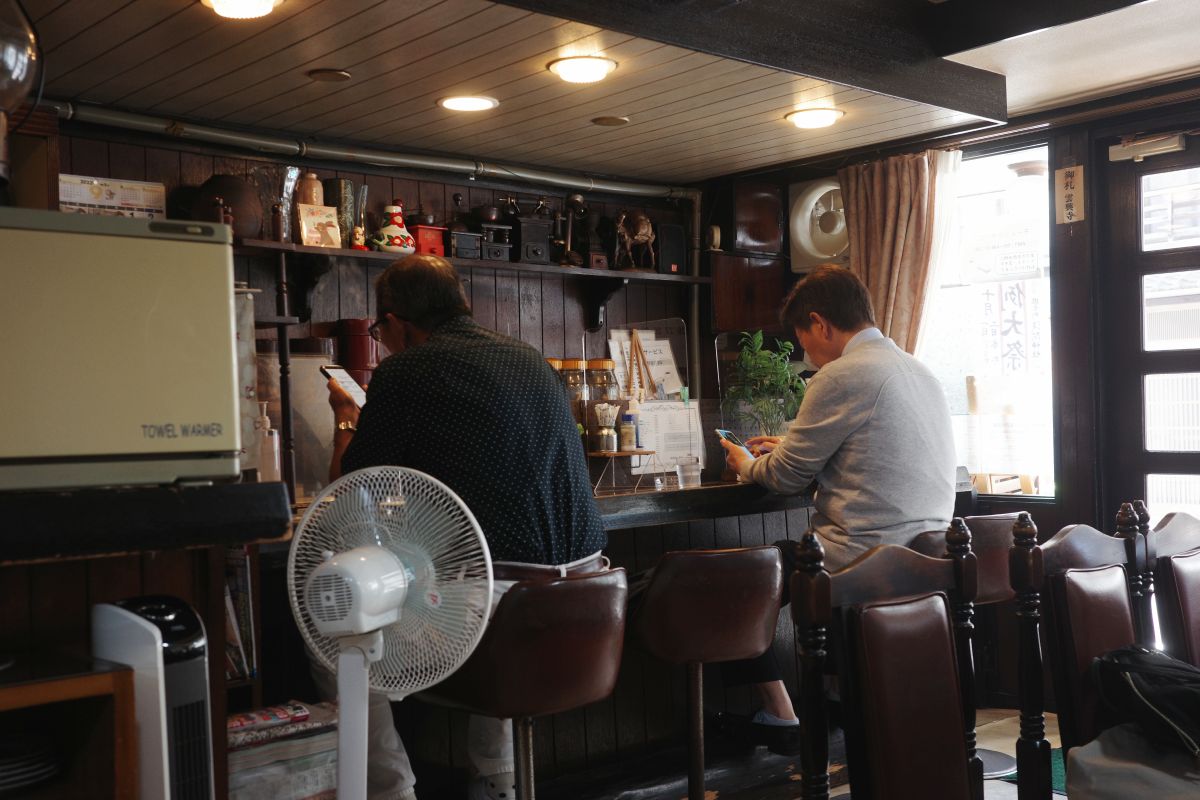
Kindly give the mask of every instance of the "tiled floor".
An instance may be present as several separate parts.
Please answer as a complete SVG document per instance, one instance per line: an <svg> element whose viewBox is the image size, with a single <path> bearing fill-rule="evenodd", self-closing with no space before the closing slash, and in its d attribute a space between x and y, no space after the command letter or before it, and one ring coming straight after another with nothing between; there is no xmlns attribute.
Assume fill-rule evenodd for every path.
<svg viewBox="0 0 1200 800"><path fill-rule="evenodd" d="M1015 755L1015 743L1019 735L1019 716L1017 712L1009 709L982 709L977 712L976 727L977 747ZM987 780L985 784L985 800L1015 800L1017 796L1016 785L1002 780ZM1056 717L1052 714L1046 714L1046 737L1052 748L1060 747ZM842 787L831 794L831 798L846 797L851 793L849 787Z"/></svg>

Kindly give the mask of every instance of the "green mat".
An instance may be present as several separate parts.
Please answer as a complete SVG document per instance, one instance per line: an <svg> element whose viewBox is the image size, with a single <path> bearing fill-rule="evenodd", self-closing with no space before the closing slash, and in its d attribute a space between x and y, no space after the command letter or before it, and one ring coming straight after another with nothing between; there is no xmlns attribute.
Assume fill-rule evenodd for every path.
<svg viewBox="0 0 1200 800"><path fill-rule="evenodd" d="M1052 789L1058 793L1065 794L1065 783L1066 779L1064 762L1061 748L1054 748L1051 752ZM1002 780L1012 783L1017 783L1017 773L1015 770L1011 775L1001 777Z"/></svg>

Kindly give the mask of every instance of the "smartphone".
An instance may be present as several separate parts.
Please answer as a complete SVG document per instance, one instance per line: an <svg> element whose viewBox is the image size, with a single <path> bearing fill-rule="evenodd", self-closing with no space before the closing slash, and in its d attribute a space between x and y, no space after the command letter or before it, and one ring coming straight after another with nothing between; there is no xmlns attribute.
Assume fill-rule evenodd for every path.
<svg viewBox="0 0 1200 800"><path fill-rule="evenodd" d="M362 387L353 379L345 369L338 365L328 364L320 367L320 372L328 378L335 380L351 397L359 408L362 408L366 401L366 394Z"/></svg>
<svg viewBox="0 0 1200 800"><path fill-rule="evenodd" d="M721 438L727 441L741 449L751 458L755 457L744 443L731 431L723 429L715 429L716 434Z"/></svg>

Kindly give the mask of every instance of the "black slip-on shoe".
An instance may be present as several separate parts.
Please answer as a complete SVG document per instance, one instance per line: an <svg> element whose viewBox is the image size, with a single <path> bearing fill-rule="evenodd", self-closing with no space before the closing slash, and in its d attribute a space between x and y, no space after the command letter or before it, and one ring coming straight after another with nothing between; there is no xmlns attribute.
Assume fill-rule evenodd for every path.
<svg viewBox="0 0 1200 800"><path fill-rule="evenodd" d="M785 756L795 756L801 752L801 731L799 725L789 726L776 726L755 722L750 716L721 712L715 715L716 729L727 738L745 746L765 746L773 753Z"/></svg>

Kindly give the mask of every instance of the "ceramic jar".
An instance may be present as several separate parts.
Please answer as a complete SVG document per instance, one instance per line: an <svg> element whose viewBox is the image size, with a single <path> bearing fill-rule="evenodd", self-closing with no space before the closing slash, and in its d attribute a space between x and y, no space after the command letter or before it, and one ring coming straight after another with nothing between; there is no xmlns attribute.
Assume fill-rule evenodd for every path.
<svg viewBox="0 0 1200 800"><path fill-rule="evenodd" d="M385 223L369 241L375 250L401 254L410 254L416 251L416 242L405 226L403 200L395 199L392 204L384 207Z"/></svg>
<svg viewBox="0 0 1200 800"><path fill-rule="evenodd" d="M314 172L303 173L297 184L296 191L296 203L320 206L324 205L324 194L322 182Z"/></svg>

